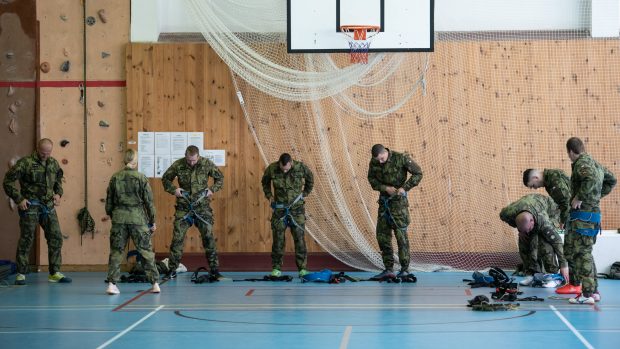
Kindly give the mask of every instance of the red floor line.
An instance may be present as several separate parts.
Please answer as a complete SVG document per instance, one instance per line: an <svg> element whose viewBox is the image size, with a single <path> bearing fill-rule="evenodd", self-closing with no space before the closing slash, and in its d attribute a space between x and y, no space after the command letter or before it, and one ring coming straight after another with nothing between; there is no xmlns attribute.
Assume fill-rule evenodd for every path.
<svg viewBox="0 0 620 349"><path fill-rule="evenodd" d="M148 293L150 293L150 286L148 289L143 291L134 297L130 299L129 300L113 309L112 312L115 312L120 310L131 303L140 298L144 295ZM160 285L162 285L168 281L169 280L165 280L161 282Z"/></svg>
<svg viewBox="0 0 620 349"><path fill-rule="evenodd" d="M244 295L248 297L252 295L254 291L254 289L251 289Z"/></svg>
<svg viewBox="0 0 620 349"><path fill-rule="evenodd" d="M465 289L465 293L467 296L471 296L472 294L470 289Z"/></svg>
<svg viewBox="0 0 620 349"><path fill-rule="evenodd" d="M65 80L61 81L0 81L0 87L7 87L11 86L15 88L25 88L48 87L57 87L61 88L66 87L78 87L84 84L84 82L80 80L74 81ZM126 87L126 81L122 80L105 80L101 81L87 80L86 83L86 87Z"/></svg>

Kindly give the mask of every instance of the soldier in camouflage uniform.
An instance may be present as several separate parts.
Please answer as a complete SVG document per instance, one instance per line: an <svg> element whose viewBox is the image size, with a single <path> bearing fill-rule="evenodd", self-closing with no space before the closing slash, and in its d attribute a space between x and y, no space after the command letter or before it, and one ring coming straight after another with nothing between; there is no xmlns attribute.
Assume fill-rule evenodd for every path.
<svg viewBox="0 0 620 349"><path fill-rule="evenodd" d="M155 217L155 210L152 191L147 178L141 173L136 170L137 164L137 154L133 149L126 150L124 161L126 167L113 175L110 180L107 190L107 195L105 207L106 213L112 220L112 226L110 234L110 249L107 293L113 295L121 293L116 285L120 278L120 265L123 260L123 254L128 238L131 237L136 249L144 260L145 272L148 280L152 285L151 293L160 293L160 288L158 284L159 274L155 264L155 256L150 234L156 230Z"/></svg>
<svg viewBox="0 0 620 349"><path fill-rule="evenodd" d="M393 276L394 255L392 245L392 231L394 231L398 248L399 261L401 268L398 277L405 278L408 274L410 260L409 243L407 233L407 229L410 222L407 192L419 184L423 175L420 166L415 163L407 153L392 151L380 144L376 144L371 149L372 158L369 163L368 180L373 190L380 192L376 234L379 247L381 251L385 271L373 277L379 279ZM407 180L408 172L412 175Z"/></svg>
<svg viewBox="0 0 620 349"><path fill-rule="evenodd" d="M212 232L214 222L213 213L210 204L213 194L221 189L223 185L223 175L213 162L199 155L199 149L195 146L190 146L186 149L185 157L174 162L165 172L162 178L162 183L166 191L176 197L174 229L170 249L170 254L168 266L170 271L164 278L168 279L175 278L178 265L182 255L185 236L187 231L192 225L196 226L200 233L211 273L218 278L223 277L219 272L219 264L216 246L216 240ZM213 184L209 187L209 177L213 178ZM178 187L173 184L175 177L178 182Z"/></svg>
<svg viewBox="0 0 620 349"><path fill-rule="evenodd" d="M293 160L289 154L283 152L277 162L271 163L266 169L261 181L265 197L270 200L273 213L271 218L272 238L272 276L276 277L280 276L285 243L285 230L290 228L294 243L295 251L295 258L300 278L307 274L307 251L304 237L305 225L305 199L313 189L314 182L311 170L302 162Z"/></svg>
<svg viewBox="0 0 620 349"><path fill-rule="evenodd" d="M49 270L48 282L70 283L71 279L60 273L60 269L62 260L61 251L63 240L55 208L60 205L60 200L63 193L62 183L63 172L58 163L51 155L53 143L50 139L45 138L40 140L37 145L37 149L32 155L21 158L6 174L3 183L4 191L14 202L18 203L20 220L19 224L21 231L16 254L17 268L16 285L25 285L25 275L29 270L28 266L30 250L34 240L37 224L42 227L48 246ZM19 182L20 189L15 185L15 181Z"/></svg>
<svg viewBox="0 0 620 349"><path fill-rule="evenodd" d="M557 205L560 211L559 222L562 229L568 218L570 198L570 179L566 173L559 169L528 169L523 172L523 182L526 187L533 189L544 187L547 192ZM538 239L538 246L537 250L531 250L538 254L539 264L542 264L547 273L557 273L559 267L552 246L543 239Z"/></svg>
<svg viewBox="0 0 620 349"><path fill-rule="evenodd" d="M559 210L553 199L547 196L539 194L529 194L503 208L500 213L500 219L513 227L516 227L519 233L519 249L524 265L526 275L531 276L536 273L541 273L540 266L538 262L537 254L533 251L538 249L538 239L544 240L552 247L554 255L556 255L560 266L560 272L565 279L568 279L568 263L564 253L562 240L559 234Z"/></svg>
<svg viewBox="0 0 620 349"><path fill-rule="evenodd" d="M585 152L585 147L580 138L572 137L567 142L566 146L568 155L572 163L571 186L572 196L570 214L564 243L571 271L570 283L556 290L557 293L566 294L578 294L569 300L573 304L593 304L600 299L595 262L591 252L596 241L596 235L600 232L601 224L600 199L610 193L617 181L614 175L606 168L594 160L590 155Z"/></svg>

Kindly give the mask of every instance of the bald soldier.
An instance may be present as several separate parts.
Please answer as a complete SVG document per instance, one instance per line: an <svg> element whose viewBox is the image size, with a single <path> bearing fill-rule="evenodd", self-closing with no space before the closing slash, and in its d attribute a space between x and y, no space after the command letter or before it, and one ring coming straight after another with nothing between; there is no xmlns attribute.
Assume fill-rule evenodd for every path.
<svg viewBox="0 0 620 349"><path fill-rule="evenodd" d="M419 184L423 175L420 166L414 162L408 154L393 151L380 144L375 144L371 150L372 158L369 163L368 180L373 190L380 192L379 206L376 230L376 236L382 256L384 271L372 278L381 279L388 277L393 277L394 255L392 245L392 230L396 239L398 250L399 261L401 269L397 276L403 278L409 276L409 266L410 260L409 243L407 233L408 226L410 222L407 192Z"/></svg>
<svg viewBox="0 0 620 349"><path fill-rule="evenodd" d="M155 256L150 234L156 230L155 217L155 210L152 191L149 182L145 175L137 171L137 155L134 149L128 149L125 154L124 160L125 168L111 176L107 190L105 209L106 213L112 220L110 239L109 269L107 278L108 286L106 293L117 296L120 292L116 284L120 279L120 265L123 260L123 254L128 238L132 239L136 249L144 260L145 271L147 279L152 285L151 293L160 293L160 288L158 282L159 274L155 264Z"/></svg>
<svg viewBox="0 0 620 349"><path fill-rule="evenodd" d="M63 275L60 271L62 261L61 252L63 240L55 207L60 205L63 192L62 184L63 172L55 158L51 157L53 143L50 139L44 138L37 143L37 150L30 155L22 158L6 173L3 183L4 191L14 202L18 204L20 233L16 255L17 267L16 285L26 285L25 275L29 270L29 257L38 224L43 229L48 248L49 272L48 281L54 283L71 283L71 279ZM15 181L19 182L19 190L16 185Z"/></svg>
<svg viewBox="0 0 620 349"><path fill-rule="evenodd" d="M501 220L513 227L517 228L519 235L519 249L524 265L525 272L528 277L541 272L536 253L532 253L532 250L537 248L537 239L543 239L551 246L558 260L560 267L560 272L565 279L568 280L568 263L564 255L563 244L559 233L558 208L554 201L550 197L540 194L528 194L516 201L501 210L500 215Z"/></svg>

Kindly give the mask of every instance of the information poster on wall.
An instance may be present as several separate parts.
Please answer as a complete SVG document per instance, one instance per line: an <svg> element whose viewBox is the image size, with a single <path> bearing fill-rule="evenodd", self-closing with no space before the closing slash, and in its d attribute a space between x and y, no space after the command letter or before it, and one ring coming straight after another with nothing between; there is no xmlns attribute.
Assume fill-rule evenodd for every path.
<svg viewBox="0 0 620 349"><path fill-rule="evenodd" d="M145 155L139 153L138 156L138 171L144 174L146 177L150 177L150 178L154 177L154 160L155 156L150 154Z"/></svg>
<svg viewBox="0 0 620 349"><path fill-rule="evenodd" d="M170 135L171 145L170 154L174 156L184 156L186 149L188 145L188 136L186 132L171 132Z"/></svg>
<svg viewBox="0 0 620 349"><path fill-rule="evenodd" d="M204 150L204 133L200 132L138 132L138 149L139 161L138 168L140 172L151 178L161 178L165 172L170 166L176 160L184 157L186 149L189 145L195 145L200 151L202 156L208 157L221 166L225 164L225 150Z"/></svg>
<svg viewBox="0 0 620 349"><path fill-rule="evenodd" d="M216 166L221 167L225 166L225 158L226 154L225 150L211 150L203 149L200 155L206 158L207 158L213 162Z"/></svg>

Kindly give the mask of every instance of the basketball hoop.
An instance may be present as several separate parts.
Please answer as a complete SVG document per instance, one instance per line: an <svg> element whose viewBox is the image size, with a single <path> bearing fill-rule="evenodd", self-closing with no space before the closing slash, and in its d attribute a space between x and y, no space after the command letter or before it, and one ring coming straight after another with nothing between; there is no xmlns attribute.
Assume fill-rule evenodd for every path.
<svg viewBox="0 0 620 349"><path fill-rule="evenodd" d="M380 26L366 25L344 25L340 27L342 33L346 35L350 48L350 62L353 63L368 64L368 53L370 46L371 39L380 32Z"/></svg>

